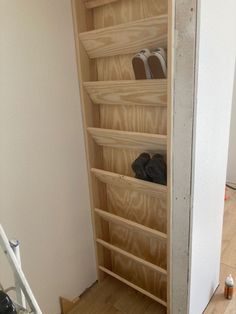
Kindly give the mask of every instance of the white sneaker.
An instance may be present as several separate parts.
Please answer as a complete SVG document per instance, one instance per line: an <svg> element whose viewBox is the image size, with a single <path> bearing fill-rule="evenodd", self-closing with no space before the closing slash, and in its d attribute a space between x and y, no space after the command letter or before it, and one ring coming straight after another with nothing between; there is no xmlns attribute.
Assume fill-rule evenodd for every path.
<svg viewBox="0 0 236 314"><path fill-rule="evenodd" d="M148 61L150 56L152 55L149 49L143 49L137 54L133 57L132 62L134 72L136 80L147 79L152 79L152 73L151 73Z"/></svg>
<svg viewBox="0 0 236 314"><path fill-rule="evenodd" d="M148 59L148 62L150 69L152 77L152 78L157 79L162 79L167 77L167 58L165 50L162 48L158 48L156 51L152 52Z"/></svg>

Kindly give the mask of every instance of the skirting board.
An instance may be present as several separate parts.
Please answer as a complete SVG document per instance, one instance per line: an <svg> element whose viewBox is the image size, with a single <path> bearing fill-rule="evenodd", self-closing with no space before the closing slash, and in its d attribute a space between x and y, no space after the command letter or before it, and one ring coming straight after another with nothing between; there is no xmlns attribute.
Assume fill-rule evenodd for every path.
<svg viewBox="0 0 236 314"><path fill-rule="evenodd" d="M61 297L60 298L61 314L67 314L72 310L73 310L74 307L77 306L80 300L80 298L79 297L72 301L69 300L65 298Z"/></svg>

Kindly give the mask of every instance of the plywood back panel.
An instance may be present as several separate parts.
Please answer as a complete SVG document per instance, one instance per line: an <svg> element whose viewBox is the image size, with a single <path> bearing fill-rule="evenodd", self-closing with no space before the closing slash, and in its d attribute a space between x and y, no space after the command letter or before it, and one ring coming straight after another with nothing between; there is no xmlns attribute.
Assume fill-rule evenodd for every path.
<svg viewBox="0 0 236 314"><path fill-rule="evenodd" d="M138 132L150 133L155 134L160 134L167 135L167 129L166 122L167 118L166 114L167 114L166 108L153 107L141 106L122 106L116 105L112 106L108 105L100 105L100 116L101 114L100 127L104 128L129 131Z"/></svg>
<svg viewBox="0 0 236 314"><path fill-rule="evenodd" d="M160 274L160 273L147 269L147 267L139 265L133 261L120 255L116 253L112 253L113 263L113 271L124 278L135 284L165 301L167 300L167 296L166 292L167 288L167 281L166 276Z"/></svg>
<svg viewBox="0 0 236 314"><path fill-rule="evenodd" d="M160 239L157 241L156 237L148 236L141 232L137 231L137 232L133 230L120 225L114 223L110 223L110 228L112 231L110 236L110 240L112 244L129 252L154 264L166 269L167 265L166 260L166 248L167 248L165 239L162 240Z"/></svg>
<svg viewBox="0 0 236 314"><path fill-rule="evenodd" d="M94 25L95 29L97 29L126 23L137 20L154 16L162 15L167 13L167 0L120 0L119 2L97 8L94 11Z"/></svg>
<svg viewBox="0 0 236 314"><path fill-rule="evenodd" d="M116 186L109 185L107 186L108 208L107 208L109 212L144 225L150 228L166 233L167 229L166 227L167 223L166 210L166 198L151 197L151 196L144 193L133 190L128 190L125 188L120 188Z"/></svg>
<svg viewBox="0 0 236 314"><path fill-rule="evenodd" d="M131 167L132 162L144 151L142 150L124 149L120 149L108 147L104 147L103 150L103 164L104 170L105 170L129 176L134 177L134 173ZM164 151L160 151L156 150L152 151L145 150L145 152L150 152L151 156L156 153L162 153L164 156L165 152Z"/></svg>

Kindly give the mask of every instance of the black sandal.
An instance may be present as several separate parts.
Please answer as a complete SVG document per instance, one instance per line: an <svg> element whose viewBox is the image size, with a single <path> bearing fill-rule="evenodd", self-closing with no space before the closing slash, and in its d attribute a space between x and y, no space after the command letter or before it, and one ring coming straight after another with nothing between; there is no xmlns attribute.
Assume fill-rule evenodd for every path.
<svg viewBox="0 0 236 314"><path fill-rule="evenodd" d="M145 169L146 174L151 178L154 183L157 183L162 185L166 185L167 183L167 168L166 163L162 155L158 154L155 154L150 161L146 164Z"/></svg>
<svg viewBox="0 0 236 314"><path fill-rule="evenodd" d="M151 159L150 155L147 153L142 153L132 164L132 168L135 173L135 178L147 181L152 181L150 177L147 174L145 170L145 167Z"/></svg>
<svg viewBox="0 0 236 314"><path fill-rule="evenodd" d="M8 295L5 292L1 291L0 292L0 313L3 314L17 314L16 308L15 306Z"/></svg>

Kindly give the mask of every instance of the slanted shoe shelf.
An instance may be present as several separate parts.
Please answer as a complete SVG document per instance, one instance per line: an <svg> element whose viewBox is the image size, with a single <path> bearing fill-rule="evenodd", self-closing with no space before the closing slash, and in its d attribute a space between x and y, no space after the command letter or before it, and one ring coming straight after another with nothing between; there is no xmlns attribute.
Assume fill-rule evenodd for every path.
<svg viewBox="0 0 236 314"><path fill-rule="evenodd" d="M90 58L95 58L122 55L131 53L135 53L144 47L148 47L153 50L157 47L166 47L167 39L167 15L161 15L119 25L82 33L78 35L87 53Z"/></svg>
<svg viewBox="0 0 236 314"><path fill-rule="evenodd" d="M150 106L167 107L167 80L163 79L164 80L138 80L108 81L86 82L84 84L85 89L94 104L115 105L125 106L133 105Z"/></svg>
<svg viewBox="0 0 236 314"><path fill-rule="evenodd" d="M98 277L100 280L109 275L119 280L161 304L169 312L170 296L170 247L169 220L170 214L169 203L170 187L135 179L131 167L132 162L143 152L160 153L166 156L168 171L170 150L169 127L169 106L168 101L169 79L155 80L135 80L132 65L132 56L144 48L153 49L163 47L169 50L168 25L168 0L72 0L73 8L82 111L88 166L94 235L96 249Z"/></svg>

